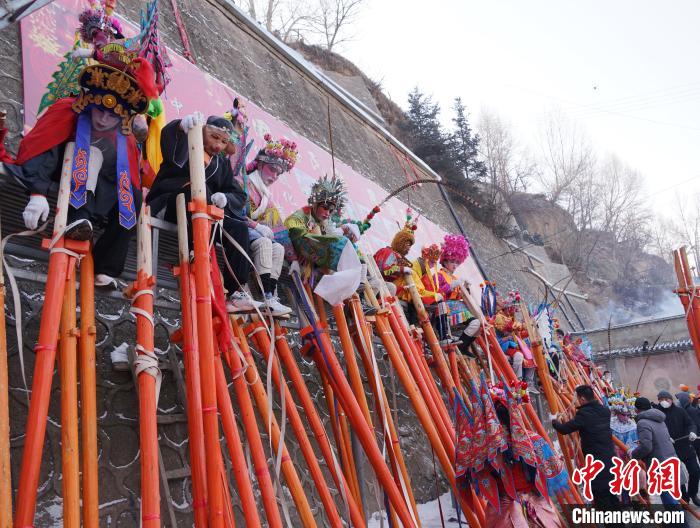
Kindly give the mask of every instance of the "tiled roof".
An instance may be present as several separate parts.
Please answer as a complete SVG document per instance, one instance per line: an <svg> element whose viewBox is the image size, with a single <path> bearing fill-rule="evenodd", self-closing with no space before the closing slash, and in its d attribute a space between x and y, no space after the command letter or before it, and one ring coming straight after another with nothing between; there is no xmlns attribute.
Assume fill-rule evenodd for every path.
<svg viewBox="0 0 700 528"><path fill-rule="evenodd" d="M594 352L593 357L594 361L614 357L623 356L640 356L661 354L671 352L679 352L693 349L693 345L691 339L680 340L665 342L660 342L653 346L644 347L644 346L629 347L604 351Z"/></svg>

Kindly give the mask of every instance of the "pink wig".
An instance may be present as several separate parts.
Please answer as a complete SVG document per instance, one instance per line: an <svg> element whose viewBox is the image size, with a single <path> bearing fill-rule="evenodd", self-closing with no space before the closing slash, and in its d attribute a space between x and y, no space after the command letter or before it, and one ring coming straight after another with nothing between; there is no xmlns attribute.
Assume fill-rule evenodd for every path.
<svg viewBox="0 0 700 528"><path fill-rule="evenodd" d="M442 249L441 262L452 261L462 264L469 255L469 244L465 237L458 235L451 235L449 234L444 236L444 241L442 245Z"/></svg>

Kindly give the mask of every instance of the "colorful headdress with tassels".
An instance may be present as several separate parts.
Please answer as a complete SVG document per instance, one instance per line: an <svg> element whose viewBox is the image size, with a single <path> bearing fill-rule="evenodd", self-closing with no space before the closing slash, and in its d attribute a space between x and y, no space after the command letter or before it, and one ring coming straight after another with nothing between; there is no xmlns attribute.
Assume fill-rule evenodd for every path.
<svg viewBox="0 0 700 528"><path fill-rule="evenodd" d="M469 244L465 237L461 235L456 235L446 234L442 246L442 251L441 262L450 261L456 262L458 264L462 264L469 255Z"/></svg>
<svg viewBox="0 0 700 528"><path fill-rule="evenodd" d="M626 394L624 390L621 389L607 398L607 402L611 412L627 415L631 417L636 416L636 410L635 405L636 397Z"/></svg>
<svg viewBox="0 0 700 528"><path fill-rule="evenodd" d="M347 191L344 182L335 175L330 178L326 175L315 182L312 187L308 200L309 205L313 206L320 205L325 205L331 212L340 215L344 208L347 198Z"/></svg>
<svg viewBox="0 0 700 528"><path fill-rule="evenodd" d="M439 244L434 243L429 245L424 246L421 250L421 257L425 260L429 262L437 262L440 258L442 252L441 248Z"/></svg>
<svg viewBox="0 0 700 528"><path fill-rule="evenodd" d="M399 246L402 246L404 242L409 241L412 246L415 242L415 232L417 229L417 218L413 219L413 212L411 208L407 208L406 220L404 225L401 230L397 232L392 240L391 245L392 249L398 251Z"/></svg>
<svg viewBox="0 0 700 528"><path fill-rule="evenodd" d="M277 141L273 140L269 133L264 136L266 143L264 148L259 151L256 160L280 167L285 172L291 170L294 166L297 160L298 155L297 146L295 142L282 138Z"/></svg>
<svg viewBox="0 0 700 528"><path fill-rule="evenodd" d="M82 40L86 43L92 43L95 31L103 31L110 34L115 38L123 38L121 25L117 18L112 14L116 3L114 0L107 0L104 4L97 2L93 3L90 8L84 10L79 16L79 21L80 25L78 29Z"/></svg>

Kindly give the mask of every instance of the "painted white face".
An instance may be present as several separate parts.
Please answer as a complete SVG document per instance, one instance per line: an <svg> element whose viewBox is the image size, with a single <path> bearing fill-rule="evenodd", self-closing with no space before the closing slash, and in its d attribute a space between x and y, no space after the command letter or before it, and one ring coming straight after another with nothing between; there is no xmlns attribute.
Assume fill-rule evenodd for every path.
<svg viewBox="0 0 700 528"><path fill-rule="evenodd" d="M121 120L117 115L110 111L101 109L94 106L91 110L91 121L93 129L101 132L110 130L117 127Z"/></svg>
<svg viewBox="0 0 700 528"><path fill-rule="evenodd" d="M275 165L273 165L266 163L261 163L262 167L260 171L260 174L264 184L268 187L275 183L278 179L282 172L280 168Z"/></svg>

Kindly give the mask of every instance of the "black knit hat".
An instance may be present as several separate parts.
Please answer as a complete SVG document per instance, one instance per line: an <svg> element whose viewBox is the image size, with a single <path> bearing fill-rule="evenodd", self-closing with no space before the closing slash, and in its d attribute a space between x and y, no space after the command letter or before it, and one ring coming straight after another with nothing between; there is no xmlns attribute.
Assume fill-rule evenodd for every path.
<svg viewBox="0 0 700 528"><path fill-rule="evenodd" d="M651 405L650 400L644 397L638 397L635 401L635 408L639 411L643 411L651 409Z"/></svg>

